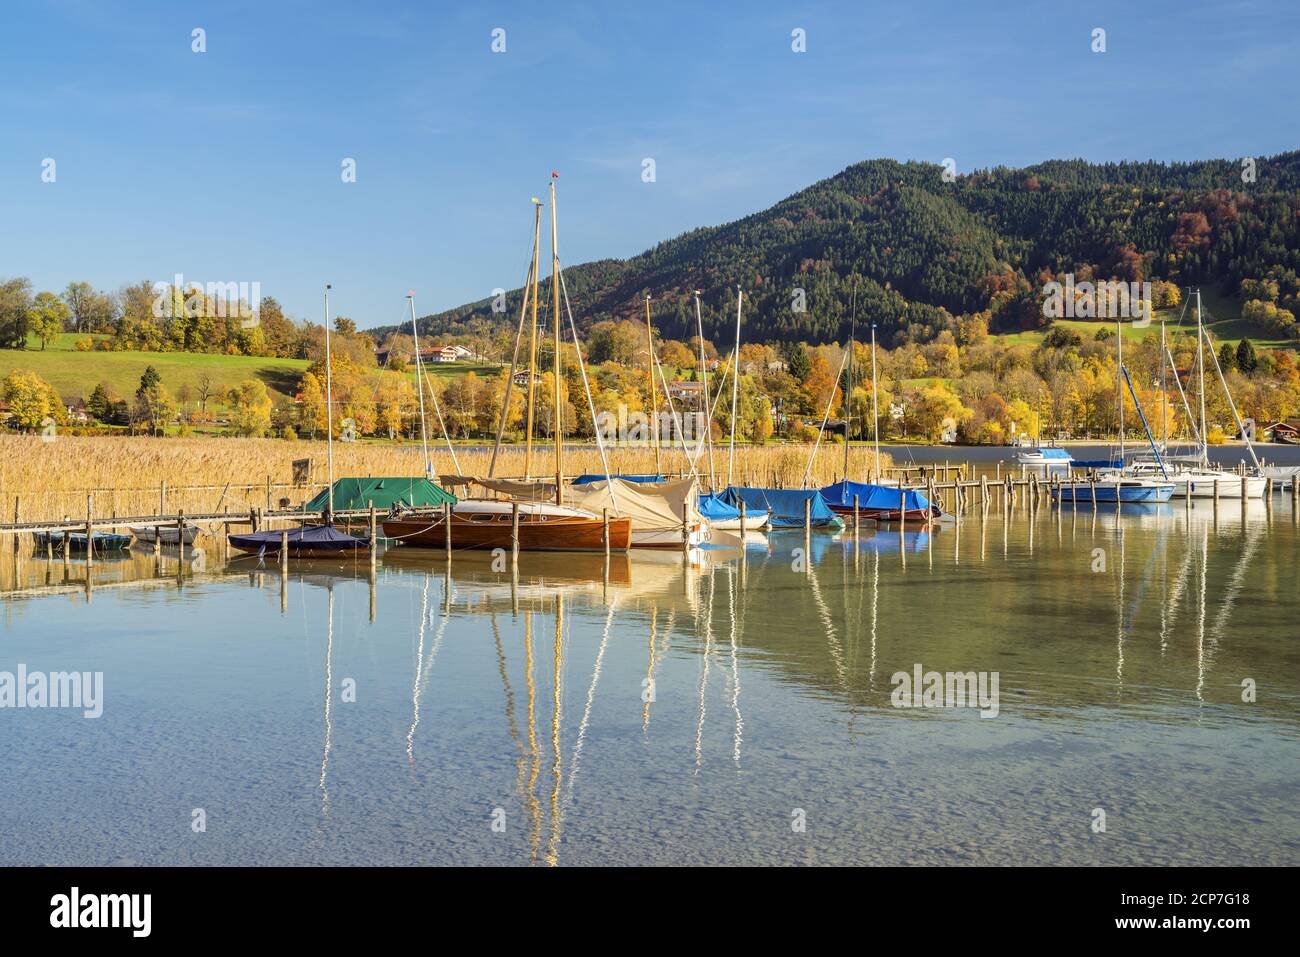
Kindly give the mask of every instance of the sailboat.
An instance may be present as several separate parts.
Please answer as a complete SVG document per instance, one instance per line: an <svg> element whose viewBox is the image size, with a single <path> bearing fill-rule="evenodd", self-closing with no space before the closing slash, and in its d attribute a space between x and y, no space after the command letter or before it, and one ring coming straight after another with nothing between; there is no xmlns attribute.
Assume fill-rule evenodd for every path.
<svg viewBox="0 0 1300 957"><path fill-rule="evenodd" d="M287 530L267 530L228 536L229 544L239 551L256 554L260 557L266 554L278 554L283 543L291 556L303 558L330 557L368 553L372 543L367 539L355 537L335 528L333 524L334 504L333 500L334 480L332 446L332 390L329 295L331 284L326 284L324 296L326 360L326 392L325 401L327 413L328 483L327 505L322 524L306 524Z"/></svg>
<svg viewBox="0 0 1300 957"><path fill-rule="evenodd" d="M1247 441L1247 447L1255 463L1254 471L1244 476L1211 467L1209 463L1205 415L1205 343L1207 334L1203 327L1200 289L1196 293L1197 358L1200 402L1198 439L1199 447L1195 455L1187 457L1165 457L1165 463L1171 466L1169 477L1175 488L1174 497L1213 498L1219 495L1239 495L1244 480L1247 498L1258 499L1264 496L1267 482L1251 444ZM1158 466L1148 455L1134 459L1127 470L1130 474L1141 476L1154 474ZM1240 430L1242 425L1216 356L1211 348L1210 353Z"/></svg>
<svg viewBox="0 0 1300 957"><path fill-rule="evenodd" d="M1126 384L1145 431L1159 477L1132 474L1124 468L1100 471L1097 475L1097 482L1083 485L1058 483L1051 488L1051 495L1060 503L1118 504L1167 502L1173 495L1174 485L1169 479L1169 472L1147 424L1142 408L1123 362L1122 353L1122 325L1118 317L1116 321L1117 363L1117 400L1119 461L1124 461L1124 416L1123 395Z"/></svg>
<svg viewBox="0 0 1300 957"><path fill-rule="evenodd" d="M555 503L532 500L464 499L452 505L447 513L413 514L383 521L384 535L409 545L445 548L449 539L452 549L510 548L514 543L514 515L518 512L518 547L522 550L587 551L627 549L632 543L632 518L616 516L605 518L585 509L564 505L559 279L554 172L550 184L553 261L552 294L554 322L554 389ZM540 238L540 202L535 200L534 260L529 275L533 305L533 335L529 359L535 360L538 243ZM531 425L534 415L534 361L529 368L528 446L526 470L531 472Z"/></svg>
<svg viewBox="0 0 1300 957"><path fill-rule="evenodd" d="M903 491L896 484L883 484L878 477L875 483L860 483L849 480L849 432L851 420L852 386L852 359L856 336L856 283L854 287L850 340L845 359L848 371L846 379L844 478L819 490L831 512L843 517L857 515L858 519L882 522L929 522L942 516L942 511L919 490ZM879 461L879 425L876 407L875 327L872 323L872 365L873 413L877 470ZM808 469L813 465L810 458Z"/></svg>
<svg viewBox="0 0 1300 957"><path fill-rule="evenodd" d="M710 492L699 497L698 506L700 513L712 529L731 531L757 530L769 525L770 511L764 507L751 510L747 506L743 521L738 507L716 491L713 469L712 431L713 409L710 399L707 364L705 359L699 298L698 291L695 298L700 359L704 398L705 441L708 445ZM730 486L734 449L739 368L739 340L743 292L738 288L738 303L736 333L736 344L731 357L731 373L733 380L733 397L731 409L729 444L732 452L729 457L728 482Z"/></svg>

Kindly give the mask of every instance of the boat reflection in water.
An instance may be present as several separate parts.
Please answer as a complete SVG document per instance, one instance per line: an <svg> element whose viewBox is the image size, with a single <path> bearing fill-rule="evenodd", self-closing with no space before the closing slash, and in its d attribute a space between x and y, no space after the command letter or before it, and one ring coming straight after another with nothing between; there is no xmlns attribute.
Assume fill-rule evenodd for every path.
<svg viewBox="0 0 1300 957"><path fill-rule="evenodd" d="M25 826L7 836L0 863L286 863L618 864L789 863L1295 863L1293 802L1300 679L1287 665L1300 529L1288 508L1199 503L960 514L950 525L749 533L742 547L647 552L506 554L393 548L360 560L225 563L213 554L177 582L171 558L138 548L125 561L93 565L94 577L130 569L139 587L114 586L89 609L61 582L86 566L24 554L0 559L0 583L19 586L5 608L5 659L106 671L122 707L108 709L74 754L58 746L60 725L27 713L9 745L4 801L23 810ZM970 708L896 708L894 675L923 671L998 674L1001 700L995 721ZM209 831L201 847L159 828L153 807L179 789L245 823ZM1096 806L1120 808L1141 839L1090 840L1087 815ZM105 804L93 789L54 787L87 774L119 798ZM1244 703L1242 679L1267 682L1267 693ZM807 831L791 831L792 808L806 811ZM1243 753L1253 755L1251 776L1236 774ZM1210 780L1215 801L1196 801Z"/></svg>

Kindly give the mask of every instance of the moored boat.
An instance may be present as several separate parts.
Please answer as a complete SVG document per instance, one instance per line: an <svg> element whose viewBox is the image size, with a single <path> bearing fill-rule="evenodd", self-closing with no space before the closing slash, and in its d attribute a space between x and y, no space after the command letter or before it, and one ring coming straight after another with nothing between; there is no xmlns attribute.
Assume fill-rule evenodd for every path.
<svg viewBox="0 0 1300 957"><path fill-rule="evenodd" d="M741 512L739 508L726 502L716 492L699 496L697 506L700 513L711 528L720 530L735 531L742 530ZM767 525L769 520L769 512L764 509L750 510L747 505L742 528L746 531L760 530Z"/></svg>
<svg viewBox="0 0 1300 957"><path fill-rule="evenodd" d="M132 526L131 531L137 541L147 543L157 541L163 544L176 545L181 539L180 531L174 526L166 526L149 525L145 526ZM192 545L201 531L197 525L185 525L184 530L183 541L185 545Z"/></svg>
<svg viewBox="0 0 1300 957"><path fill-rule="evenodd" d="M265 555L278 555L287 538L288 555L298 558L322 558L364 554L369 552L371 544L368 540L349 535L327 523L319 525L306 525L288 529L271 529L243 534L234 534L227 536L231 547L248 554Z"/></svg>
<svg viewBox="0 0 1300 957"><path fill-rule="evenodd" d="M834 529L842 528L844 523L830 508L818 490L796 489L768 489L731 486L722 495L724 502L737 507L743 501L748 511L766 511L768 515L768 526L773 529L784 528L803 528L805 521L805 508L811 528Z"/></svg>
<svg viewBox="0 0 1300 957"><path fill-rule="evenodd" d="M87 536L85 532L60 531L34 532L34 542L41 549L51 546L56 550L65 550L69 552L85 552L87 548ZM91 541L95 552L125 550L131 545L132 535L108 532L92 532Z"/></svg>
<svg viewBox="0 0 1300 957"><path fill-rule="evenodd" d="M450 536L452 549L511 549L513 539L513 511L517 503L519 518L519 549L531 551L600 551L605 549L606 524L602 518L582 509L547 503L468 499L451 506ZM448 529L443 511L413 514L384 520L382 525L385 537L413 546L446 548ZM609 549L625 551L632 543L632 521L625 517L611 517L608 521Z"/></svg>
<svg viewBox="0 0 1300 957"><path fill-rule="evenodd" d="M925 495L917 490L902 491L899 487L854 482L845 480L820 489L822 498L833 512L842 517L851 518L854 512L854 499L856 495L859 517L884 522L902 521L907 522L927 522L941 516L942 512L936 504L929 502Z"/></svg>
<svg viewBox="0 0 1300 957"><path fill-rule="evenodd" d="M1081 482L1056 485L1051 488L1051 496L1062 504L1094 503L1119 504L1136 503L1159 503L1169 501L1174 492L1173 482L1102 474L1095 482Z"/></svg>

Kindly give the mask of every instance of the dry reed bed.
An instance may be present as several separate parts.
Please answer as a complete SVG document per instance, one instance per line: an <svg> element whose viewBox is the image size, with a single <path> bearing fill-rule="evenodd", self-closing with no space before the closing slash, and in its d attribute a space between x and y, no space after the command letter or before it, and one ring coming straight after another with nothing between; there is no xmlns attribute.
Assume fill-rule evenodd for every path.
<svg viewBox="0 0 1300 957"><path fill-rule="evenodd" d="M238 512L265 506L268 477L273 484L273 501L286 497L295 505L304 501L326 482L326 442L223 438L59 437L48 443L38 436L0 435L0 521L12 521L15 497L20 500L20 519L25 522L86 516L87 494L93 494L95 516L138 516L158 513L161 482L167 484L166 512ZM419 443L334 443L335 476L420 475L424 470ZM736 447L732 472L736 484L801 486L812 446ZM457 448L455 464L445 446L430 447L434 469L440 474L487 475L491 448ZM622 447L608 450L611 471L632 474L656 471L655 449ZM843 475L843 446L822 445L808 479L814 487L831 483ZM602 472L597 448L565 449L565 475ZM523 476L525 452L521 445L502 448L495 472L496 476ZM872 471L874 455L868 447L855 447L850 454L849 476L861 480ZM680 448L660 450L660 470L670 474L690 470ZM293 459L312 459L310 484L291 488ZM552 450L534 449L533 475L543 476L555 470ZM719 488L727 483L729 454L725 446L714 449L713 462ZM697 465L708 485L709 468L706 455ZM882 467L891 464L888 455L882 455Z"/></svg>

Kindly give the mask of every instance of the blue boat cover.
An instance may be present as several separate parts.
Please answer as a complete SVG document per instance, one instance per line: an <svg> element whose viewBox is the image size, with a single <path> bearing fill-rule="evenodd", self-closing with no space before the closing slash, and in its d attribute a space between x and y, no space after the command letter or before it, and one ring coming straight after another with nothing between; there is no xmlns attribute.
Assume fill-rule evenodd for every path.
<svg viewBox="0 0 1300 957"><path fill-rule="evenodd" d="M269 552L279 552L283 532L287 531L290 553L299 549L317 551L345 551L369 545L367 541L347 534L329 525L318 525L312 524L285 530L279 529L267 530L246 534L228 536L230 543L244 550L263 549Z"/></svg>
<svg viewBox="0 0 1300 957"><path fill-rule="evenodd" d="M897 510L900 503L900 490L896 487L846 481L842 481L821 489L821 495L829 505L852 508L854 495L858 496L859 508L866 510ZM928 509L929 504L925 495L919 491L909 489L903 496L908 511Z"/></svg>
<svg viewBox="0 0 1300 957"><path fill-rule="evenodd" d="M804 503L811 500L810 517L814 527L842 526L843 522L831 510L819 492L815 490L745 488L732 486L726 489L721 498L728 504L736 508L742 500L748 509L769 511L769 527L778 528L804 527Z"/></svg>
<svg viewBox="0 0 1300 957"><path fill-rule="evenodd" d="M617 474L612 477L635 483L654 483L666 481L663 475L629 475ZM606 481L606 476L602 474L584 474L573 480L572 485L582 485Z"/></svg>
<svg viewBox="0 0 1300 957"><path fill-rule="evenodd" d="M710 493L704 495L700 495L697 502L697 508L703 517L712 521L738 519L740 515L739 508L727 503L718 493Z"/></svg>
<svg viewBox="0 0 1300 957"><path fill-rule="evenodd" d="M1041 448L1038 450L1044 459L1068 461L1072 458L1067 449L1060 448Z"/></svg>

